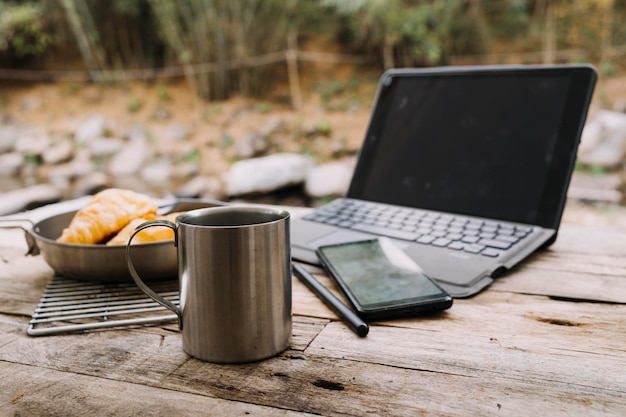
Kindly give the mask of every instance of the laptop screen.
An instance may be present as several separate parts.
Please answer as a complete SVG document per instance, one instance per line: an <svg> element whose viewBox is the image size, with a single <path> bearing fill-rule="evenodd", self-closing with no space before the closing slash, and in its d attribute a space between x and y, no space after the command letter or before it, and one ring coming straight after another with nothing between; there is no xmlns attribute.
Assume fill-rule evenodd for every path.
<svg viewBox="0 0 626 417"><path fill-rule="evenodd" d="M589 67L547 67L521 70L517 67L473 70L469 67L466 71L393 70L383 75L375 106L348 196L355 198L454 213L553 227L559 222L579 139L593 87L594 73Z"/></svg>

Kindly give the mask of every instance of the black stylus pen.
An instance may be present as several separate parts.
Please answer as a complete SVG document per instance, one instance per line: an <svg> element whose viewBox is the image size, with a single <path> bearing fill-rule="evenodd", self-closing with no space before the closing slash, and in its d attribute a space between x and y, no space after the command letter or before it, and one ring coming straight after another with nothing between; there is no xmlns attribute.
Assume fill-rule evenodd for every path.
<svg viewBox="0 0 626 417"><path fill-rule="evenodd" d="M310 273L299 264L293 263L293 270L297 277L312 291L333 311L359 336L364 337L369 333L369 326L355 313L350 309L324 286Z"/></svg>

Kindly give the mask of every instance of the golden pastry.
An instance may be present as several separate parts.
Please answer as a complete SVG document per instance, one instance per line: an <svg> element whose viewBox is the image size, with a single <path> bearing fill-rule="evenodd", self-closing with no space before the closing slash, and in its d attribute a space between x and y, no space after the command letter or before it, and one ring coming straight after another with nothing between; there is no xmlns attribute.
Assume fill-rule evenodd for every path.
<svg viewBox="0 0 626 417"><path fill-rule="evenodd" d="M157 207L150 197L132 191L112 188L97 193L86 206L78 211L67 228L63 230L62 234L56 241L63 243L92 244L100 243L119 231L135 218L156 214Z"/></svg>
<svg viewBox="0 0 626 417"><path fill-rule="evenodd" d="M174 222L176 217L179 213L171 213L165 216L145 216L141 218L134 219L107 242L107 245L126 245L135 229L146 221L158 219L159 220L168 220ZM133 244L142 243L146 243L158 241L173 240L174 238L174 231L166 226L153 226L140 231L133 239Z"/></svg>

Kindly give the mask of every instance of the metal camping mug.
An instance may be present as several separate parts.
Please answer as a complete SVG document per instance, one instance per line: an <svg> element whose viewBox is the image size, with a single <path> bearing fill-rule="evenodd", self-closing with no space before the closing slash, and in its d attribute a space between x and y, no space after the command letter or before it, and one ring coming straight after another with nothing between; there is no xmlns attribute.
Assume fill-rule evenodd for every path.
<svg viewBox="0 0 626 417"><path fill-rule="evenodd" d="M266 359L283 351L289 346L292 329L291 304L291 266L288 211L262 206L236 205L193 210L177 216L174 223L163 220L145 222L135 230L126 247L126 261L130 273L138 287L154 300L177 314L182 334L184 351L195 358L215 363L239 363ZM138 275L131 258L131 243L134 236L142 230L153 226L165 226L174 230L177 251L180 292L180 307L151 290Z"/></svg>

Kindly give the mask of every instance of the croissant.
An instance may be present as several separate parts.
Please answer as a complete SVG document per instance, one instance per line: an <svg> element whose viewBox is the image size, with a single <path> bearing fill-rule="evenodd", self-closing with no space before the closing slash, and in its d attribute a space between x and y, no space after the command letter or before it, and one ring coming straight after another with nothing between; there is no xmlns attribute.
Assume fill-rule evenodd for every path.
<svg viewBox="0 0 626 417"><path fill-rule="evenodd" d="M158 219L161 220L168 220L173 222L176 216L181 213L171 213L165 216L145 216L142 218L136 218L129 223L105 244L110 245L126 245L135 229L146 221ZM146 243L158 241L173 240L174 238L174 233L172 229L164 226L153 226L139 232L133 239L133 244L140 243Z"/></svg>
<svg viewBox="0 0 626 417"><path fill-rule="evenodd" d="M138 217L156 214L157 207L150 197L132 191L112 188L97 193L86 206L78 211L68 227L64 229L57 241L63 243L93 244L102 242L120 230L132 220Z"/></svg>

